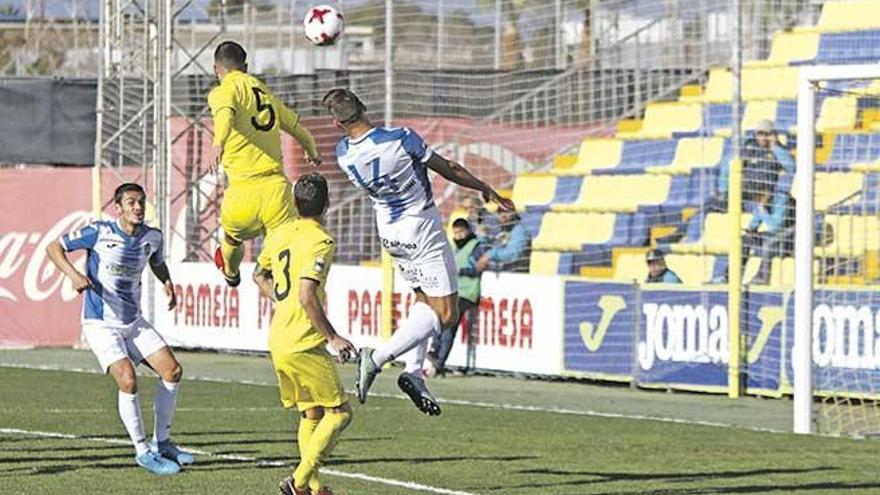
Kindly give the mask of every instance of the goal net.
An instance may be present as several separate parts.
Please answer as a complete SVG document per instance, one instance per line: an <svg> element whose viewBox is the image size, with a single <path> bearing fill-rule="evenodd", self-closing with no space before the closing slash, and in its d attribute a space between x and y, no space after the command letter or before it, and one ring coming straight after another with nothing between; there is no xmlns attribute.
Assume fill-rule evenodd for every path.
<svg viewBox="0 0 880 495"><path fill-rule="evenodd" d="M876 289L880 276L880 174L880 67L853 64L849 66L817 66L802 69L798 99L798 164L796 186L797 210L795 263L794 322L793 372L795 391L795 431L861 437L880 434L880 326L880 294Z"/></svg>

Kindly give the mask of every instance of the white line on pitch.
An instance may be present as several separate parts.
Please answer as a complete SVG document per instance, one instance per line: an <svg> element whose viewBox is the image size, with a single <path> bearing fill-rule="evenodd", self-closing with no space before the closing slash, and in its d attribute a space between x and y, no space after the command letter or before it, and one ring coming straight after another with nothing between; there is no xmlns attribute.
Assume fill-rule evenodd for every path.
<svg viewBox="0 0 880 495"><path fill-rule="evenodd" d="M685 419L660 416L604 412L586 409L576 409L558 408L502 403L497 403L444 398L440 397L441 404L450 404L490 409L526 412L549 413L566 415L660 422L675 424L740 429L750 431L786 434L791 432L776 429L744 426L727 423ZM94 369L72 367L68 368L50 365L37 365L0 363L0 367L6 367L55 371L64 371L97 374L102 374ZM271 382L244 380L234 380L216 377L190 376L187 380L221 383L227 383L264 386L277 386L276 382ZM390 394L375 392L370 392L370 396L406 400L410 400L407 396L400 394ZM354 391L345 391L353 396Z"/></svg>
<svg viewBox="0 0 880 495"><path fill-rule="evenodd" d="M418 483L373 476L361 473L355 473L322 468L320 473L338 477L356 479L381 484L443 495L478 495L470 492L461 491L435 487ZM83 441L116 445L131 445L131 441L119 439L83 436L68 433L39 431L14 428L0 428L0 433L13 434L51 438ZM268 461L253 457L225 454L220 454L194 449L185 448L184 450L197 455L202 455L220 459L244 462L253 462L263 466L282 467L292 467L291 464L278 461Z"/></svg>

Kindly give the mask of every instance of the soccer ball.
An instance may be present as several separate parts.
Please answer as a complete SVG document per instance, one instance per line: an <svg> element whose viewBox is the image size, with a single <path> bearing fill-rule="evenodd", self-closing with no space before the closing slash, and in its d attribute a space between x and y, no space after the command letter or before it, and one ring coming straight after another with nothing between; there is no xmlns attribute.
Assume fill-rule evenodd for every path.
<svg viewBox="0 0 880 495"><path fill-rule="evenodd" d="M344 28L343 14L333 7L326 5L320 5L311 8L306 14L303 21L304 30L306 38L312 43L318 46L326 46L334 44L342 35Z"/></svg>

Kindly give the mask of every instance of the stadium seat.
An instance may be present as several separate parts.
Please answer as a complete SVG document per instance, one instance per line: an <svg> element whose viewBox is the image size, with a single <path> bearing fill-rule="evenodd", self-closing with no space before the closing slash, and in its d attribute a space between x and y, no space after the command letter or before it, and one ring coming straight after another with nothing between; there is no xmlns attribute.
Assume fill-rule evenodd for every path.
<svg viewBox="0 0 880 495"><path fill-rule="evenodd" d="M870 3L863 0L852 0L848 1L840 1L824 2L821 14L815 27L800 28L799 31L816 31L823 32L846 31L853 31L871 29L876 29L880 24L880 10L875 3Z"/></svg>
<svg viewBox="0 0 880 495"><path fill-rule="evenodd" d="M702 95L690 97L682 97L680 101L689 102L723 103L731 101L732 89L732 73L725 67L718 67L710 70L706 84L706 88Z"/></svg>
<svg viewBox="0 0 880 495"><path fill-rule="evenodd" d="M583 180L582 176L565 176L557 178L554 196L552 202L555 204L562 204L574 202L579 195Z"/></svg>
<svg viewBox="0 0 880 495"><path fill-rule="evenodd" d="M819 34L813 32L781 31L774 34L772 42L771 51L765 62L766 65L787 65L793 63L812 61L816 56L819 50L820 38Z"/></svg>
<svg viewBox="0 0 880 495"><path fill-rule="evenodd" d="M597 176L586 176L578 197L574 203L568 204L555 204L550 207L555 211L580 212L609 212L632 213L636 212L640 206L651 205L660 205L666 200L669 194L671 180L669 176L640 175L601 175Z"/></svg>
<svg viewBox="0 0 880 495"><path fill-rule="evenodd" d="M613 167L620 163L622 150L622 143L619 139L596 138L587 138L582 141L576 163L572 167L561 169L554 169L553 173L557 175L585 175L590 173L594 168Z"/></svg>
<svg viewBox="0 0 880 495"><path fill-rule="evenodd" d="M628 133L618 133L618 137L622 139L660 139L673 137L673 133L696 133L702 126L702 106L694 103L668 102L652 102L647 105L643 125L639 131Z"/></svg>
<svg viewBox="0 0 880 495"><path fill-rule="evenodd" d="M835 96L825 98L822 103L820 113L815 125L818 132L850 132L855 130L857 119L858 109L857 98L853 96Z"/></svg>
<svg viewBox="0 0 880 495"><path fill-rule="evenodd" d="M770 120L776 123L777 109L779 102L775 100L765 100L763 101L753 101L746 104L744 109L743 116L741 123L743 130L752 130L756 128L758 123L763 120Z"/></svg>
<svg viewBox="0 0 880 495"><path fill-rule="evenodd" d="M743 101L790 99L795 99L797 94L797 86L798 68L785 66L779 67L765 67L757 65L744 67L742 71L742 82L741 93ZM727 68L717 68L710 70L706 91L700 100L709 103L726 103L731 101L733 88L733 75Z"/></svg>
<svg viewBox="0 0 880 495"><path fill-rule="evenodd" d="M669 254L665 258L668 267L676 273L685 285L699 285L707 283L711 281L712 268L715 262L715 256L709 255L691 255Z"/></svg>
<svg viewBox="0 0 880 495"><path fill-rule="evenodd" d="M880 61L880 30L876 29L880 26L875 25L873 30L822 34L814 64L848 64L871 63ZM880 4L873 9L880 9Z"/></svg>
<svg viewBox="0 0 880 495"><path fill-rule="evenodd" d="M560 253L553 251L541 251L535 250L531 252L530 263L530 273L538 275L555 275L558 273L560 257Z"/></svg>
<svg viewBox="0 0 880 495"><path fill-rule="evenodd" d="M532 246L533 250L554 251L580 251L585 244L606 244L614 238L616 215L608 213L552 213L545 214L537 236L533 239Z"/></svg>
<svg viewBox="0 0 880 495"><path fill-rule="evenodd" d="M679 140L672 163L666 166L649 167L646 171L650 173L681 175L690 174L693 168L702 167L712 167L717 165L721 160L725 150L725 139L718 137L711 137L707 138L683 138Z"/></svg>
<svg viewBox="0 0 880 495"><path fill-rule="evenodd" d="M512 198L518 209L522 210L529 206L541 206L549 204L554 198L556 187L556 178L549 175L522 175L517 177L514 187Z"/></svg>
<svg viewBox="0 0 880 495"><path fill-rule="evenodd" d="M660 165L668 165L673 160L678 140L672 139L663 139L661 140L638 140L624 141L621 156L620 163L613 167L607 168L594 168L594 174L642 174L648 167Z"/></svg>
<svg viewBox="0 0 880 495"><path fill-rule="evenodd" d="M825 211L853 197L863 189L864 177L863 173L851 172L816 172L814 182L814 207L815 211ZM793 185L792 194L795 199L798 199L797 180L795 180Z"/></svg>
<svg viewBox="0 0 880 495"><path fill-rule="evenodd" d="M853 164L860 163L870 163L880 158L880 134L872 133L858 133L856 134L838 134L834 141L831 154L823 166L825 170L848 170Z"/></svg>
<svg viewBox="0 0 880 495"><path fill-rule="evenodd" d="M880 217L873 215L864 216L858 215L830 215L825 215L825 221L833 230L833 240L826 246L816 246L815 251L815 256L844 258L865 256L866 252L880 250Z"/></svg>
<svg viewBox="0 0 880 495"><path fill-rule="evenodd" d="M729 252L731 235L730 216L726 213L709 213L706 217L704 223L701 238L691 241L672 244L670 246L671 252L679 254L698 254L702 253L717 254L726 254ZM751 214L742 214L741 228L745 229L751 219Z"/></svg>
<svg viewBox="0 0 880 495"><path fill-rule="evenodd" d="M745 67L742 72L742 100L747 101L764 100L795 99L797 95L797 82L799 71L799 67L757 67L751 68Z"/></svg>

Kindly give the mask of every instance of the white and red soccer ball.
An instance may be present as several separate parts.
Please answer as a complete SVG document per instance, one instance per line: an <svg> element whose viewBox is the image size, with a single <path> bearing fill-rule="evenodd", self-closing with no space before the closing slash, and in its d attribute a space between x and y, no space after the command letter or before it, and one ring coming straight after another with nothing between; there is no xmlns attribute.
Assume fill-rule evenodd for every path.
<svg viewBox="0 0 880 495"><path fill-rule="evenodd" d="M319 46L326 46L334 44L341 36L344 30L344 22L342 13L335 8L328 5L319 5L309 9L304 18L303 23L305 36L312 43Z"/></svg>

